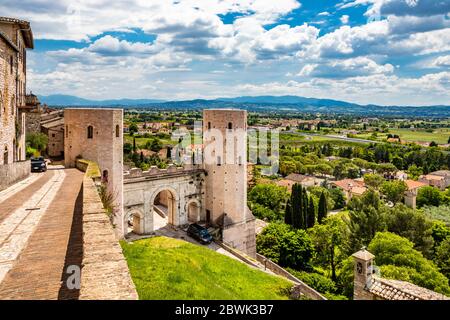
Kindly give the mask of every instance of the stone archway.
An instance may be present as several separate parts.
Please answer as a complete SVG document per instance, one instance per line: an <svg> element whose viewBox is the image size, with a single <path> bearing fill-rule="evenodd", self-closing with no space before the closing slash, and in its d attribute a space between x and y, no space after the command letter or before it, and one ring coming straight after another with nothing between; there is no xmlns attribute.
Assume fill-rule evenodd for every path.
<svg viewBox="0 0 450 320"><path fill-rule="evenodd" d="M126 215L125 224L126 228L126 234L134 233L137 234L141 235L145 233L144 228L144 217L143 213L139 210L135 209L129 211Z"/></svg>
<svg viewBox="0 0 450 320"><path fill-rule="evenodd" d="M172 187L164 186L157 189L153 194L151 198L150 205L152 209L151 211L153 215L153 228L156 230L168 224L173 225L178 225L179 221L179 198L177 193Z"/></svg>
<svg viewBox="0 0 450 320"><path fill-rule="evenodd" d="M191 223L196 223L200 221L200 211L201 205L199 201L195 199L190 201L189 201L186 206L186 210L188 217L188 222Z"/></svg>

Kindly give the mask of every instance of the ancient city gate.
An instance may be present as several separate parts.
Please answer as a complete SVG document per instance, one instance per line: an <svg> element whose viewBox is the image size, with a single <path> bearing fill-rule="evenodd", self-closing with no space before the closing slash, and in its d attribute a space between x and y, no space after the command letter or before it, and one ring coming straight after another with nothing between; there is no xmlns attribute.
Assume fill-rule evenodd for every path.
<svg viewBox="0 0 450 320"><path fill-rule="evenodd" d="M167 223L177 226L185 225L191 222L196 222L205 220L205 216L203 203L204 191L204 181L205 175L204 170L191 165L187 165L183 167L177 167L170 165L168 169L160 169L153 167L148 171L143 171L139 169L132 169L124 175L124 218L123 220L125 232L124 236L131 231L138 234L147 234L160 227L161 219L166 219Z"/></svg>

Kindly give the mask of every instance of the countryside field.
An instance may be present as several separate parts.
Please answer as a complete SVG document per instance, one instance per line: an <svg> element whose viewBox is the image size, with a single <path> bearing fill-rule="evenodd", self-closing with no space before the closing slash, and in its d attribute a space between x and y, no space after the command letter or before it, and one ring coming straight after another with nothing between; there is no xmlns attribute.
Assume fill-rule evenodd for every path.
<svg viewBox="0 0 450 320"><path fill-rule="evenodd" d="M427 132L423 130L401 129L389 129L389 133L398 135L404 140L414 142L412 141L431 142L433 141L439 144L446 144L450 136L450 128L443 129L438 129L433 132Z"/></svg>
<svg viewBox="0 0 450 320"><path fill-rule="evenodd" d="M264 273L235 260L206 248L180 240L163 237L155 237L130 243L122 241L121 245L140 299L145 300L189 300L193 299L200 300L206 299L215 300L221 299L230 300L240 299L245 300L254 299L259 300L288 299L292 283L282 278Z"/></svg>

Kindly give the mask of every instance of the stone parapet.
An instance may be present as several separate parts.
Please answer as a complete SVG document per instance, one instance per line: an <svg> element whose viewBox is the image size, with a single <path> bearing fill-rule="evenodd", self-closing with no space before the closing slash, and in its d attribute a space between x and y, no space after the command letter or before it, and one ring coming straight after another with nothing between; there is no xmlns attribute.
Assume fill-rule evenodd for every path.
<svg viewBox="0 0 450 320"><path fill-rule="evenodd" d="M293 290L293 294L297 299L301 294L313 300L328 300L324 296L312 288L296 277L280 266L264 256L257 253L256 256L257 260L262 264L268 269L274 273L288 279L296 284Z"/></svg>
<svg viewBox="0 0 450 320"><path fill-rule="evenodd" d="M128 171L124 172L124 181L129 180L141 178L159 178L169 176L175 176L181 174L185 174L205 171L200 166L196 165L185 165L181 167L178 167L173 164L170 164L167 169L160 169L155 166L151 166L149 171L144 171L138 168L133 168Z"/></svg>
<svg viewBox="0 0 450 320"><path fill-rule="evenodd" d="M80 300L137 300L138 296L130 275L127 263L123 255L122 250L99 196L94 180L86 174L83 181L83 254L81 276ZM85 171L90 171L88 166Z"/></svg>
<svg viewBox="0 0 450 320"><path fill-rule="evenodd" d="M0 191L5 189L14 184L26 178L30 175L31 168L31 164L29 160L28 161L24 161L11 163L6 165L0 165Z"/></svg>

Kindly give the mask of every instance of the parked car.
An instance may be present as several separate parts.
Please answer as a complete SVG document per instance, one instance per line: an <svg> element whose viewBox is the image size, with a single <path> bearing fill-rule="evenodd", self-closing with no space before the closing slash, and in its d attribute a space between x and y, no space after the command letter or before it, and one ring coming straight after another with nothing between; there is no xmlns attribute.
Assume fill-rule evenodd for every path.
<svg viewBox="0 0 450 320"><path fill-rule="evenodd" d="M197 224L190 224L187 230L187 234L192 237L194 238L203 244L208 244L212 242L213 240L212 236L210 234L207 229Z"/></svg>
<svg viewBox="0 0 450 320"><path fill-rule="evenodd" d="M31 159L31 171L34 172L43 172L47 171L47 165L45 160L44 157L34 157L32 158Z"/></svg>

